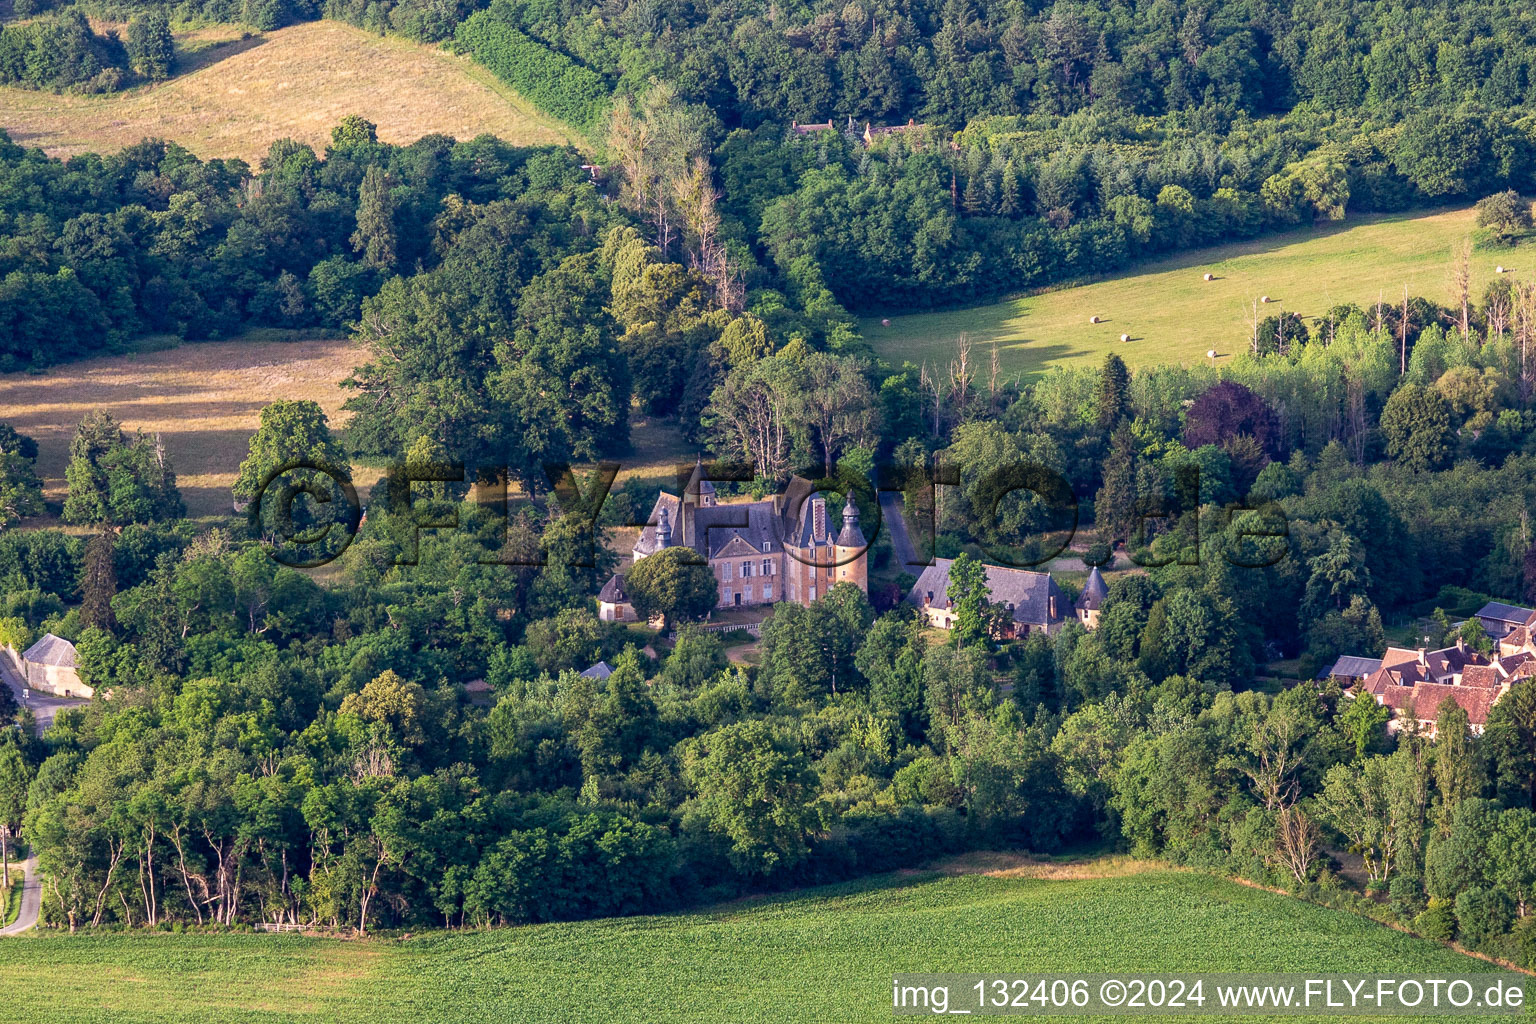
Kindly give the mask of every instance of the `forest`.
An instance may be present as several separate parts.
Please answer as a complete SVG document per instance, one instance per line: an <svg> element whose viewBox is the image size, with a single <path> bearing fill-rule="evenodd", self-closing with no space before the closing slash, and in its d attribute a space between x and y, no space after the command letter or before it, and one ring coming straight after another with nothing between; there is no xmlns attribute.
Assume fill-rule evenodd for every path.
<svg viewBox="0 0 1536 1024"><path fill-rule="evenodd" d="M27 711L0 748L0 827L36 846L48 877L45 919L61 927L212 927L278 920L354 929L473 926L636 912L888 869L943 851L1013 845L1044 852L1092 841L1251 878L1524 963L1536 962L1529 902L1536 827L1536 689L1517 684L1476 734L1455 704L1438 709L1437 738L1385 731L1387 710L1328 685L1257 686L1260 664L1298 655L1308 675L1341 653L1379 653L1389 624L1429 615L1443 632L1429 642L1489 645L1479 628L1451 626L1484 596L1536 597L1536 552L1523 524L1536 484L1536 425L1530 418L1533 291L1498 284L1460 310L1414 300L1403 310L1341 308L1308 330L1267 323L1248 353L1224 367L1056 370L1026 385L881 368L739 314L705 345L724 373L698 417L709 450L766 467L751 491L802 465L852 471L888 457L922 475L938 464L959 471L936 511L939 553L972 560L1039 544L1039 503L1009 500L998 517L976 516L968 486L1007 461L1039 460L1069 479L1094 530L1093 561L1122 545L1152 568L1114 575L1099 628L1004 640L977 573L954 572L959 628L935 638L893 589L840 587L810 608L784 604L764 627L759 664L731 664L721 641L674 616L678 636L599 622L590 597L615 564L605 549L586 567L583 495L538 495L499 518L457 484L426 484L404 509L376 489L356 541L324 584L274 562L257 531L205 530L181 519L174 472L148 439L97 415L79 425L61 516L90 532L0 531L0 638L20 649L46 631L76 642L83 678L103 696L33 738ZM358 370L358 426L338 436L312 403L278 403L265 410L236 494L295 456L331 465L386 439L420 462L529 447L529 419L489 417L561 354L636 383L622 332L614 349L559 317L572 288L626 278L692 281L689 302L721 313L703 272L658 262L634 228L616 225L569 256L557 246L514 295L474 284L479 264L454 262L365 301L357 329L375 357ZM581 393L545 436L580 457L613 441L626 415ZM440 350L445 307L517 324L488 349ZM40 504L28 438L3 437L8 494ZM655 493L631 484L603 505L603 525L638 521ZM1360 853L1371 875L1364 894L1342 883L1323 848ZM504 550L543 552L545 566L495 564ZM782 418L782 429L759 433L742 407ZM1149 502L1166 511L1150 530L1134 527ZM615 667L605 681L580 674L601 658ZM1254 528L1278 509L1284 535ZM1179 485L1198 466L1197 494ZM454 531L417 529L457 518Z"/></svg>
<svg viewBox="0 0 1536 1024"><path fill-rule="evenodd" d="M0 735L0 860L18 836L40 856L46 924L62 928L209 928L285 922L346 930L474 927L650 911L898 868L950 850L1103 846L1247 878L1536 967L1536 685L1513 686L1478 734L1455 704L1437 709L1436 737L1386 730L1386 709L1325 683L1277 687L1262 667L1285 659L1308 681L1341 654L1374 655L1426 620L1440 643L1490 644L1476 627L1454 628L1486 598L1535 602L1536 286L1508 275L1473 294L1466 250L1448 255L1449 297L1258 318L1221 365L1076 368L1006 379L961 342L949 367L883 363L860 338L850 309L951 303L1103 273L1146 255L1372 210L1479 200L1485 243L1529 232L1533 140L1524 21L1498 6L1095 4L731 7L375 4L208 1L172 13L270 27L323 14L461 48L587 132L604 156L437 136L391 146L357 116L338 124L325 151L280 141L255 168L157 142L66 160L0 144L0 372L127 349L140 336L232 337L253 326L345 334L359 347L344 431L305 401L267 406L231 497L245 503L286 462L411 461L501 466L521 495L500 516L456 483L427 484L404 509L374 490L352 547L318 576L273 561L273 520L190 523L158 440L95 413L77 426L62 502L45 502L34 440L0 425L0 642L20 650L49 631L76 644L82 678L102 696L35 735L26 709ZM544 467L626 457L636 417L668 417L692 449L755 469L723 495L773 493L793 474L859 480L881 463L951 481L907 509L935 521L937 554L955 558L956 630L925 632L889 564L869 595L845 584L808 608L785 603L764 627L757 664L734 663L679 592L665 631L599 622L592 597L618 564L608 549L586 550L587 491L554 491ZM981 481L1021 461L1050 467L1074 492L1094 563L1132 553L1148 571L1113 575L1099 628L1006 639L975 562L1039 560L1048 509L1019 492L992 509ZM65 9L0 34L0 71L39 88L170 71L145 57L149 23L120 48ZM634 526L653 505L658 484L633 481L607 500L601 526ZM78 58L34 75L27 55L66 29ZM1359 855L1368 880L1357 892L1326 849Z"/></svg>

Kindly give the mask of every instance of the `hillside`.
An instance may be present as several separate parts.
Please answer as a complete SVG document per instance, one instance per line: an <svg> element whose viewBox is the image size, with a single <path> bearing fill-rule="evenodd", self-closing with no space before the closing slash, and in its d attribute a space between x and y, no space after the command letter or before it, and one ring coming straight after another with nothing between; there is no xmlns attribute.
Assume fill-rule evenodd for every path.
<svg viewBox="0 0 1536 1024"><path fill-rule="evenodd" d="M277 138L295 138L322 149L334 125L346 115L359 114L376 123L380 140L404 144L435 132L465 140L486 132L518 144L561 143L566 132L514 94L485 69L432 47L369 33L342 23L329 21L300 24L241 40L237 27L210 28L178 40L184 71L165 83L107 95L60 95L11 87L0 88L0 124L16 142L60 156L110 151L151 136L174 140L204 158L238 156L254 163Z"/></svg>
<svg viewBox="0 0 1536 1024"><path fill-rule="evenodd" d="M185 345L164 351L90 359L52 369L42 374L0 374L0 405L8 422L37 440L39 447L38 469L49 501L61 503L65 496L64 476L70 442L79 421L90 409L106 410L128 428L162 435L190 516L221 515L230 511L230 491L264 405L279 399L313 399L337 422L345 395L337 385L358 362L358 351L347 341L263 342L238 340Z"/></svg>
<svg viewBox="0 0 1536 1024"><path fill-rule="evenodd" d="M1171 361L1192 363L1214 348L1222 359L1240 350L1249 334L1254 302L1267 294L1274 301L1258 307L1261 317L1294 310L1311 319L1338 303L1400 302L1404 291L1445 303L1450 297L1449 271L1453 246L1474 235L1474 213L1470 208L1423 213L1357 218L1336 226L1298 231L1185 253L1097 282L971 308L909 315L886 313L864 319L860 328L879 353L891 361L948 365L959 335L966 332L985 360L989 344L997 342L1004 371L1034 373L1053 365L1099 362L1107 351L1116 351L1133 367ZM1474 299L1479 297L1499 266L1529 275L1536 242L1514 248L1478 243L1471 264ZM1120 334L1131 334L1131 342L1120 343Z"/></svg>
<svg viewBox="0 0 1536 1024"><path fill-rule="evenodd" d="M1004 870L999 876L886 876L864 884L814 890L802 896L730 903L705 912L359 942L252 935L125 935L53 936L0 943L0 967L16 1019L142 1021L447 1021L682 1022L887 1021L892 972L1207 971L1237 970L1342 972L1489 971L1490 965L1358 918L1201 875L1112 861L1106 870Z"/></svg>

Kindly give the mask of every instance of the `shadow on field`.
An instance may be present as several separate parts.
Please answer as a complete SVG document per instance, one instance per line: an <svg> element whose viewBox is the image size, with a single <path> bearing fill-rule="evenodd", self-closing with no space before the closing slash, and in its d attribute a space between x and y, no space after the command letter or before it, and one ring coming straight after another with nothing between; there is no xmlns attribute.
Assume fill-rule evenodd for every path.
<svg viewBox="0 0 1536 1024"><path fill-rule="evenodd" d="M216 43L183 51L178 45L177 52L176 77L184 76L198 71L262 45L267 41L265 36L258 34L248 34L242 38Z"/></svg>

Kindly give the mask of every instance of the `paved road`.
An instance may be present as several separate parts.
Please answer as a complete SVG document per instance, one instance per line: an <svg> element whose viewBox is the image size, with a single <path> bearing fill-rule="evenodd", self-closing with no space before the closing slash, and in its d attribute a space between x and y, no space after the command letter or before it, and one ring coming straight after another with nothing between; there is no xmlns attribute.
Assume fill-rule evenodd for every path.
<svg viewBox="0 0 1536 1024"><path fill-rule="evenodd" d="M0 936L7 936L19 934L35 927L39 918L41 897L41 881L38 873L35 853L25 861L11 864L11 871L25 870L25 878L22 891L20 914L14 923L0 930Z"/></svg>
<svg viewBox="0 0 1536 1024"><path fill-rule="evenodd" d="M0 677L11 690L18 705L29 708L36 719L38 734L46 730L60 710L86 703L82 700L56 697L38 690L31 690L28 698L24 700L23 695L25 688L22 680L9 666L5 658L0 656Z"/></svg>
<svg viewBox="0 0 1536 1024"><path fill-rule="evenodd" d="M921 560L909 536L903 513L903 496L898 492L882 492L879 496L882 526L890 531L894 551L904 571L918 577L929 563Z"/></svg>

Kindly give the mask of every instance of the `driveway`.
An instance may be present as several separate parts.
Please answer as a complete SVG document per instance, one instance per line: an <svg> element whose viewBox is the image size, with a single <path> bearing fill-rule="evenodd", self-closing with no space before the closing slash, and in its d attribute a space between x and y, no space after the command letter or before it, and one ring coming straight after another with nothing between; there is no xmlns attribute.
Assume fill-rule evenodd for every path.
<svg viewBox="0 0 1536 1024"><path fill-rule="evenodd" d="M87 702L83 700L56 697L38 690L31 690L29 696L24 700L23 695L26 690L21 679L6 663L5 659L0 659L0 677L11 690L18 705L30 709L35 717L39 735L50 726L59 710L82 705Z"/></svg>
<svg viewBox="0 0 1536 1024"><path fill-rule="evenodd" d="M903 496L897 492L881 492L879 496L882 525L889 529L895 554L904 572L918 577L930 562L921 560L910 538L903 512Z"/></svg>
<svg viewBox="0 0 1536 1024"><path fill-rule="evenodd" d="M24 870L25 874L22 892L20 912L16 922L0 930L0 936L16 935L31 929L36 925L39 917L41 896L41 882L37 867L36 855L34 854L25 861L11 864L11 871Z"/></svg>

